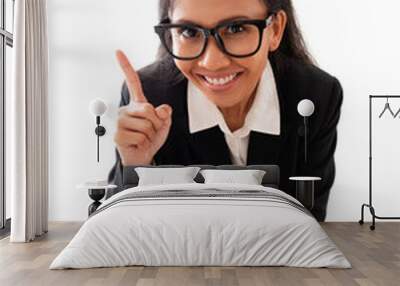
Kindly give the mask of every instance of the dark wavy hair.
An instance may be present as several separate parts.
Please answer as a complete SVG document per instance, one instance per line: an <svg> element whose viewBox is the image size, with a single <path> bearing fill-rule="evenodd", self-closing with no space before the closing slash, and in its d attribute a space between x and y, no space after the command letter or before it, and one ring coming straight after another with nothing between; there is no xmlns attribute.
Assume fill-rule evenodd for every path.
<svg viewBox="0 0 400 286"><path fill-rule="evenodd" d="M269 11L277 12L281 10L285 11L287 18L287 23L282 40L278 49L269 55L270 59L274 60L278 68L283 65L284 57L296 60L306 65L317 65L314 59L310 54L307 48L303 37L298 25L293 5L291 0L259 0L264 3ZM169 19L169 13L173 6L175 0L159 0L159 22ZM157 55L157 60L172 62L172 58L161 44Z"/></svg>

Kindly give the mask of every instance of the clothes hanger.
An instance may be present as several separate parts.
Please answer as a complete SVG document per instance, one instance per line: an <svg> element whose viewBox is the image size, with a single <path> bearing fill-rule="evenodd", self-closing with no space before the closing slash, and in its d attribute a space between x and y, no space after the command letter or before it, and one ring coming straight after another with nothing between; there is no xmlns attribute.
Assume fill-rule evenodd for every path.
<svg viewBox="0 0 400 286"><path fill-rule="evenodd" d="M393 110L392 112L392 110L390 106L388 96L387 99L386 97L387 101L385 105L384 109L380 115L379 118L381 118L386 111L386 110L390 110L389 111L392 115L395 118L397 115L397 113L399 113L400 110L397 112L395 117Z"/></svg>
<svg viewBox="0 0 400 286"><path fill-rule="evenodd" d="M394 116L395 118L399 115L397 114L400 114L400 107L399 109Z"/></svg>

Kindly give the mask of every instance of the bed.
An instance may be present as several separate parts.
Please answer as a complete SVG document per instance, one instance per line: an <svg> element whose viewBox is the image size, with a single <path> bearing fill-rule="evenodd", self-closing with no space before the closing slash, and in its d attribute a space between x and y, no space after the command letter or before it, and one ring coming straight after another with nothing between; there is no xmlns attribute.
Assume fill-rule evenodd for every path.
<svg viewBox="0 0 400 286"><path fill-rule="evenodd" d="M110 267L141 265L148 266L282 266L316 268L322 267L335 268L351 268L351 264L328 236L308 210L298 201L279 189L279 167L270 165L240 167L234 166L210 166L200 165L201 170L212 169L252 169L265 171L260 185L229 183L206 183L199 172L193 183L138 185L138 175L133 168L124 170L124 175L129 183L126 188L107 195L107 199L101 205L85 222L71 241L52 262L50 269Z"/></svg>

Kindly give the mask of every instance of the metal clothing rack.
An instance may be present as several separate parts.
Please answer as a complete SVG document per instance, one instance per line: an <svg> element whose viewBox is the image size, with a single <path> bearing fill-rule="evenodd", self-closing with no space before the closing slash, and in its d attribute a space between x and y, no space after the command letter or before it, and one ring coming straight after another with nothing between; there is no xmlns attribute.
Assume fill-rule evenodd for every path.
<svg viewBox="0 0 400 286"><path fill-rule="evenodd" d="M369 204L365 204L365 202L361 207L361 220L358 221L361 226L364 222L364 207L368 207L372 216L372 224L370 227L371 230L375 230L375 219L392 220L396 220L400 219L400 217L384 217L376 215L375 210L373 206L372 199L372 102L374 98L400 98L400 95L385 96L371 95L369 97Z"/></svg>

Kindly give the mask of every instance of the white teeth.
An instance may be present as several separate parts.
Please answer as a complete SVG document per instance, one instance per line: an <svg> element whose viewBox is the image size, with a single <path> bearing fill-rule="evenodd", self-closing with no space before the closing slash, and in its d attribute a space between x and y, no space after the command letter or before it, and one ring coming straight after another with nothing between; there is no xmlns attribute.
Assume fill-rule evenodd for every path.
<svg viewBox="0 0 400 286"><path fill-rule="evenodd" d="M211 78L206 76L204 77L207 81L209 83L215 85L224 85L228 83L234 79L237 75L237 73L233 74L224 78Z"/></svg>

